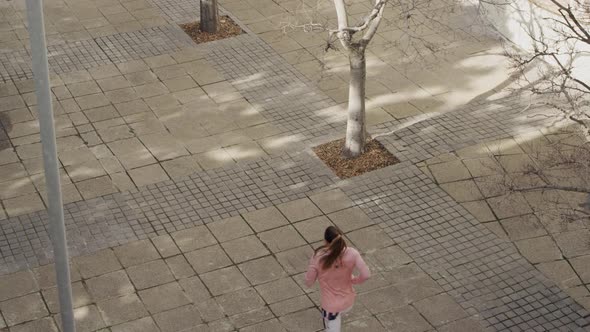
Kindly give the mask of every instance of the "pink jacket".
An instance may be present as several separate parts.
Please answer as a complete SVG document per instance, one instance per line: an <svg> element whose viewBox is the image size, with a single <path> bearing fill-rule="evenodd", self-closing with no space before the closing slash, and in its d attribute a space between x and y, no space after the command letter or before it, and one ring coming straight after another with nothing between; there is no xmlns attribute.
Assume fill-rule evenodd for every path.
<svg viewBox="0 0 590 332"><path fill-rule="evenodd" d="M305 277L305 282L307 287L311 287L318 278L320 286L321 305L324 310L331 313L337 313L349 308L353 305L356 295L352 285L362 283L370 277L370 272L366 264L357 250L353 248L347 247L341 257L341 264L338 260L330 269L323 269L320 260L326 253L320 251L311 258L309 264ZM353 274L355 268L359 271L359 275L355 277Z"/></svg>

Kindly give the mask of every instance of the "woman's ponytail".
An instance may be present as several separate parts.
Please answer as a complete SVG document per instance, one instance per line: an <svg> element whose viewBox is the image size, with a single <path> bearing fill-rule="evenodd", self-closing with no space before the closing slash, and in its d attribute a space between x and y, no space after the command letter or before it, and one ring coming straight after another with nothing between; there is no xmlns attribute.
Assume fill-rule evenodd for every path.
<svg viewBox="0 0 590 332"><path fill-rule="evenodd" d="M341 255L347 247L341 231L334 226L329 226L325 231L324 237L327 243L327 255L321 258L322 266L325 270L333 266L335 262L339 259Z"/></svg>

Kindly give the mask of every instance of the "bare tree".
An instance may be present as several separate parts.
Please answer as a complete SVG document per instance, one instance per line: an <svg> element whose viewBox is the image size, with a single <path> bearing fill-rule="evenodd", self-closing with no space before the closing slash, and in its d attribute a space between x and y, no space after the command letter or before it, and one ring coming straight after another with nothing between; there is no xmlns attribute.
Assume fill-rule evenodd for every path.
<svg viewBox="0 0 590 332"><path fill-rule="evenodd" d="M372 11L358 24L354 26L350 26L348 22L349 18L344 0L334 0L335 9L337 14L338 28L329 32L331 37L335 35L348 55L350 68L350 75L348 105L348 117L345 144L343 150L343 155L348 158L354 158L364 153L367 136L366 128L365 101L366 66L365 52L368 45L376 33L383 16L383 11L388 0L376 0Z"/></svg>
<svg viewBox="0 0 590 332"><path fill-rule="evenodd" d="M586 0L546 0L544 4L546 9L543 13L527 23L523 30L526 35L530 40L530 46L528 50L507 51L506 55L510 58L516 70L529 88L538 98L537 103L558 110L560 118L573 121L585 128L586 134L590 134L590 72L589 68L590 64L590 3ZM520 11L525 11L519 7L513 7ZM531 79L531 68L535 73Z"/></svg>
<svg viewBox="0 0 590 332"><path fill-rule="evenodd" d="M200 30L204 32L213 33L218 33L218 4L217 0L200 0Z"/></svg>

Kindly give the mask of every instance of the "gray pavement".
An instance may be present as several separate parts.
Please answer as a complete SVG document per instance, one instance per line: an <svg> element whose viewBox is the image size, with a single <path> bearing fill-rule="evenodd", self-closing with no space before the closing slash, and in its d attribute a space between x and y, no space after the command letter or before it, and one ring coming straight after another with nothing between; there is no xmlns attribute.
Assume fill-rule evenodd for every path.
<svg viewBox="0 0 590 332"><path fill-rule="evenodd" d="M498 39L473 21L453 18L452 31L456 38L421 70L397 60L414 50L390 44L395 28L385 23L369 54L368 113L371 131L402 163L345 181L339 180L311 153L310 146L340 137L344 131L347 66L341 55L320 53L325 35L281 31L281 24L298 14L297 1L223 1L224 12L231 14L248 31L244 35L196 47L176 25L196 18L197 2L117 1L47 2L59 139L66 204L66 219L71 250L78 325L82 331L204 331L263 330L314 331L321 328L317 307L317 291L303 289L301 273L323 227L333 223L345 230L347 239L364 254L376 275L359 289L359 301L347 319L348 330L375 331L582 330L588 326L588 279L584 262L589 252L584 243L588 223L556 224L532 197L504 199L508 192L496 189L509 174L519 175L541 141L563 138L543 121L522 114L524 93L509 90L515 83L506 70ZM0 145L1 204L0 215L0 297L1 327L12 331L53 331L59 325L44 202L37 129L22 11L23 1L1 3L5 33L0 39L2 87ZM442 74L462 79L441 81ZM329 5L318 12L329 17ZM443 35L430 30L429 39ZM366 10L359 2L355 10Z"/></svg>

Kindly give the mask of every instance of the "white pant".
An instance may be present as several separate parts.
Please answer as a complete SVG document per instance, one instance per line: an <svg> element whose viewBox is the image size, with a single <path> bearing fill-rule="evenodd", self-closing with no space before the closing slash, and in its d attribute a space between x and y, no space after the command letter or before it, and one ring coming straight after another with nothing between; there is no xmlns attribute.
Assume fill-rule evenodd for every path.
<svg viewBox="0 0 590 332"><path fill-rule="evenodd" d="M338 313L329 313L322 309L322 313L325 331L328 332L340 332L341 330L342 314L347 312L351 310L353 308L351 307L349 308L344 310Z"/></svg>

